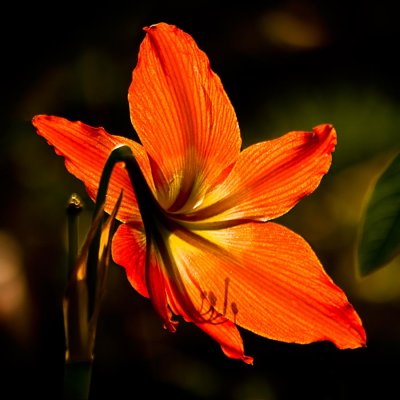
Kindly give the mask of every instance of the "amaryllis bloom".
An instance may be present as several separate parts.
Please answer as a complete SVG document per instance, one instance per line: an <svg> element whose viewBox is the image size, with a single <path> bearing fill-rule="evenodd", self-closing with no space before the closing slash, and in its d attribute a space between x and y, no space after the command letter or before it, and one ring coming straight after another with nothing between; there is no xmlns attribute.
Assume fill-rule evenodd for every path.
<svg viewBox="0 0 400 400"><path fill-rule="evenodd" d="M206 54L199 49L192 37L175 26L161 23L145 28L146 35L142 43L128 94L131 121L142 143L111 134L100 128L54 116L38 115L32 121L38 133L46 139L65 160L67 170L84 183L91 198L95 199L103 167L111 151L120 144L129 146L147 183L139 188L130 179L123 163L117 165L110 180L106 210L111 211L123 188L123 200L116 218L121 222L113 238L112 253L114 261L125 268L129 281L137 292L150 299L168 331L175 331L179 319L192 322L218 342L226 356L252 363L253 358L245 354L238 326L269 339L302 344L327 340L342 350L365 346L366 337L361 320L343 292L326 273L311 247L303 238L280 224L271 221L286 213L305 196L313 192L329 169L336 142L336 131L329 123L316 126L310 132L294 131L275 139L254 144L242 150L240 132L235 112L218 76L213 72Z"/></svg>

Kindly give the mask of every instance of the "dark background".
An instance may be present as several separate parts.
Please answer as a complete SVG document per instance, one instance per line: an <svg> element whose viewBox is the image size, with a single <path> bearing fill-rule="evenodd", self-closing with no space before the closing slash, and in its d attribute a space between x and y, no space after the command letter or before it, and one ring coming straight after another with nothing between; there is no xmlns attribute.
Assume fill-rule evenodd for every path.
<svg viewBox="0 0 400 400"><path fill-rule="evenodd" d="M242 331L246 352L255 358L254 367L225 357L216 343L192 325L181 323L175 335L164 331L150 304L130 287L121 268L112 264L98 328L91 398L130 398L162 396L189 399L215 399L250 400L394 398L399 390L397 380L391 375L398 372L400 349L400 266L398 260L368 277L358 278L355 251L365 199L377 175L399 148L400 94L398 47L400 29L393 2L329 1L279 1L223 3L217 1L187 2L146 2L83 3L11 4L1 17L2 58L0 172L1 181L0 224L0 399L28 395L41 398L62 399L64 340L61 304L66 274L66 203L73 191L81 194L86 206L81 222L82 237L86 232L93 207L80 182L66 172L63 162L34 130L30 121L35 114L52 114L106 128L109 133L129 136L134 134L129 118L127 92L145 26L162 21L177 25L191 35L210 58L212 69L219 74L237 113L245 145L277 137L291 130L308 130L320 123L331 122L339 133L332 168L317 190L278 221L301 234L314 248L331 277L343 288L362 318L367 334L368 348L340 351L329 343L317 343L305 346L276 342Z"/></svg>

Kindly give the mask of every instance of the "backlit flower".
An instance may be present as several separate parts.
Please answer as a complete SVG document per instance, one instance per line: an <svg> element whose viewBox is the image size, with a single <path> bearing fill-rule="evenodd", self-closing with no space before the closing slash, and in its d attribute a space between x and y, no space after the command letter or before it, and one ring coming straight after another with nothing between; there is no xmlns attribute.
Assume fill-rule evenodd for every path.
<svg viewBox="0 0 400 400"><path fill-rule="evenodd" d="M137 65L134 70L128 96L131 121L142 143L110 134L103 129L53 116L39 115L32 120L37 130L64 158L67 169L84 183L90 196L95 199L102 170L110 151L121 144L130 146L148 187L139 189L130 179L122 163L115 168L110 183L106 208L110 213L123 187L123 199L117 217L122 222L113 238L113 260L125 268L130 283L141 294L149 298L168 330L175 331L177 322L175 315L195 324L219 343L227 356L252 363L253 358L245 355L238 326L270 339L304 344L324 340L332 341L339 349L355 348L365 345L366 336L360 319L344 293L326 273L314 252L303 238L272 220L286 213L301 199L315 190L331 164L331 155L336 145L336 132L330 124L319 125L309 132L294 131L274 140L260 142L242 150L240 133L235 113L218 76L211 70L207 56L199 49L191 36L172 25L161 23L145 28L146 35L141 45Z"/></svg>

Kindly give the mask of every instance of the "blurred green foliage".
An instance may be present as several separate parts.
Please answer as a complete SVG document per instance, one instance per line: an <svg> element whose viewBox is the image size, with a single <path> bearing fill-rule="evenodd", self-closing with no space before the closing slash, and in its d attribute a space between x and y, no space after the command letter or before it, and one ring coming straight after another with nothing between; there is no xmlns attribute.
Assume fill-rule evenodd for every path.
<svg viewBox="0 0 400 400"><path fill-rule="evenodd" d="M360 227L360 235L358 243L358 271L363 276L367 275L385 266L399 254L400 250L400 157L398 153L384 169L378 179L373 183L373 187L368 197Z"/></svg>

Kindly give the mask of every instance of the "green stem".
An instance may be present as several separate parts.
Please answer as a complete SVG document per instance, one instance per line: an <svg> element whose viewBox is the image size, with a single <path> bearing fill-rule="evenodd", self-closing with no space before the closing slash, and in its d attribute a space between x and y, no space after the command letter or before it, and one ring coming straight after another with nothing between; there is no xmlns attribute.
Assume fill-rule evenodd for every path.
<svg viewBox="0 0 400 400"><path fill-rule="evenodd" d="M92 225L80 254L79 254L78 231L78 216L82 208L82 203L77 195L71 195L67 208L69 253L68 258L68 280L64 297L64 324L66 340L66 356L64 366L64 400L89 400L92 367L94 358L93 352L97 320L101 299L99 295L104 290L105 272L108 263L111 232L114 219L121 201L121 195L118 200L108 220L103 212L109 182L114 166L119 162L124 162L126 157L132 157L131 151L126 145L112 151L103 170L94 209ZM108 237L107 254L100 256L105 250L100 251L100 243L104 243L104 237Z"/></svg>
<svg viewBox="0 0 400 400"><path fill-rule="evenodd" d="M73 270L78 256L79 246L79 239L78 220L79 215L83 208L83 205L81 200L77 194L72 194L68 202L67 209L68 235L68 277Z"/></svg>
<svg viewBox="0 0 400 400"><path fill-rule="evenodd" d="M107 192L110 179L115 165L120 162L125 162L126 159L133 158L132 150L126 145L122 145L115 148L110 154L103 169L95 204L95 208L93 214L93 219L96 217L100 210L105 205ZM88 305L88 315L90 320L94 310L94 303L96 296L97 269L100 240L100 230L98 230L89 251L87 267Z"/></svg>
<svg viewBox="0 0 400 400"><path fill-rule="evenodd" d="M69 362L65 363L64 378L64 400L88 400L89 398L91 379L92 367L93 363L89 361L83 362Z"/></svg>

